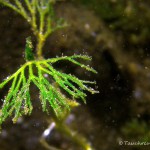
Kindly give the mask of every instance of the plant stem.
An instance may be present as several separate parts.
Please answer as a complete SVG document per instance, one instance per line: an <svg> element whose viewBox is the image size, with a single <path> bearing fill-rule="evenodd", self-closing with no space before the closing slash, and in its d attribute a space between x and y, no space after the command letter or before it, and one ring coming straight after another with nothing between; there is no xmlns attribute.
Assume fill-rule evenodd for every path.
<svg viewBox="0 0 150 150"><path fill-rule="evenodd" d="M41 5L40 1L34 0L31 1L27 0L24 1L27 8L27 10L24 6L21 1L17 0L14 0L14 2L16 3L12 4L8 1L2 0L0 0L0 4L1 3L6 6L12 9L17 12L26 19L29 23L32 29L33 33L36 38L37 43L36 46L36 53L37 59L42 59L43 57L42 50L43 52L43 47L47 38L51 33L52 32L51 19L51 14L48 13L52 12L51 8L52 9L50 5L52 5L52 2L48 2L48 4L45 0ZM43 8L43 7L47 7L48 8ZM36 18L39 17L39 20Z"/></svg>
<svg viewBox="0 0 150 150"><path fill-rule="evenodd" d="M39 33L39 37L38 35L37 40L36 51L37 57L38 59L42 59L43 58L43 54L42 53L43 47L45 43L45 39L42 33Z"/></svg>
<svg viewBox="0 0 150 150"><path fill-rule="evenodd" d="M75 131L71 130L65 123L65 121L69 113L67 111L61 119L59 119L55 116L53 110L52 112L52 120L50 119L47 120L48 123L50 123L50 125L48 129L50 129L49 135L50 133L51 135L51 130L52 132L53 128L55 128L64 135L66 136L73 142L79 146L82 147L83 150L94 150L88 142L83 136L79 134ZM44 135L43 137L42 135L41 140L44 140L46 143L45 139ZM54 124L54 125L52 129L52 124ZM48 146L49 144L47 143L46 145Z"/></svg>
<svg viewBox="0 0 150 150"><path fill-rule="evenodd" d="M62 150L60 149L59 149L50 145L46 142L45 138L41 137L40 140L40 142L42 145L44 147L48 150Z"/></svg>
<svg viewBox="0 0 150 150"><path fill-rule="evenodd" d="M93 150L93 149L84 137L83 137L79 134L73 131L66 125L65 124L63 121L54 120L56 124L56 128L63 134L68 136L71 140L80 146L85 150Z"/></svg>

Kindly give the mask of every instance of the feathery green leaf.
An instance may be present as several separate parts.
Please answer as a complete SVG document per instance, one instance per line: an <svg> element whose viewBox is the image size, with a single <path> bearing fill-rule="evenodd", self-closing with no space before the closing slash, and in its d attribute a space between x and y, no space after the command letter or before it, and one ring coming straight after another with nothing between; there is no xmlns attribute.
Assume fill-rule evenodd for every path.
<svg viewBox="0 0 150 150"><path fill-rule="evenodd" d="M16 122L19 117L23 115L31 114L33 107L31 102L29 88L30 90L30 84L33 83L36 85L39 90L39 94L42 106L43 111L49 112L49 108L48 105L52 108L55 113L57 117L60 117L63 112L64 109L69 110L70 108L69 104L68 97L64 96L63 91L65 91L74 99L80 99L84 101L85 102L86 95L85 91L89 91L93 94L99 92L97 91L96 91L90 87L88 87L88 84L95 84L95 82L87 81L78 79L78 78L70 74L67 74L59 71L54 68L52 64L53 64L59 61L65 61L63 60L69 61L84 68L88 71L96 72L95 70L79 62L78 59L89 60L91 60L91 58L85 55L75 55L71 56L68 56L53 58L45 60L34 60L26 62L18 71L4 80L0 85L0 89L1 88L7 84L8 82L12 82L11 88L10 89L7 95L4 99L4 102L1 111L0 120L0 124L2 124L8 116L10 116L14 114L13 121L14 122ZM24 72L28 70L29 74L27 78ZM34 72L33 67L36 67L37 71L37 74ZM30 45L26 46L31 50ZM48 77L45 77L44 74L47 74ZM51 82L50 83L50 78L52 78Z"/></svg>

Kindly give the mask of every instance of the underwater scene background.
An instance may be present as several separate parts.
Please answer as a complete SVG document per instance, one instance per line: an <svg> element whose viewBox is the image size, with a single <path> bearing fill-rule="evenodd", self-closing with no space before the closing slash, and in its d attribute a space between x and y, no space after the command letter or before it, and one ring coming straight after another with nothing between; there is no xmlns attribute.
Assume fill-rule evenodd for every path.
<svg viewBox="0 0 150 150"><path fill-rule="evenodd" d="M82 54L86 54L92 57L91 66L99 72L95 74L85 72L80 68L70 64L64 63L57 64L57 67L73 73L82 79L94 80L98 83L95 87L101 93L93 95L87 93L87 104L82 104L78 107L72 110L65 123L74 131L79 133L87 139L95 150L148 150L150 146L150 70L150 1L146 0L145 1L139 0L134 1L128 0L63 0L56 2L54 9L57 17L65 18L69 26L53 33L48 39L44 48L44 57L48 58L65 55ZM37 89L33 86L31 92L34 108L31 116L21 117L17 123L13 124L10 117L3 125L0 137L0 150L44 150L48 149L43 142L39 142L43 133L51 123L51 115L42 112ZM0 11L0 82L15 71L24 63L23 52L26 37L30 35L31 31L29 25L19 15L8 8L1 6ZM72 142L67 136L63 135L54 129L49 136L46 137L46 142L50 145L62 150L83 150ZM6 95L8 87L0 90L0 98Z"/></svg>

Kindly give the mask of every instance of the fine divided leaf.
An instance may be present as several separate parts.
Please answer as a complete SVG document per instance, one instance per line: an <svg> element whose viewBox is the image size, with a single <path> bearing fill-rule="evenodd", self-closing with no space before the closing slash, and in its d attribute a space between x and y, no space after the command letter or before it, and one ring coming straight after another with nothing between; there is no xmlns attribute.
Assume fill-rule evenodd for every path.
<svg viewBox="0 0 150 150"><path fill-rule="evenodd" d="M39 95L41 102L42 106L42 110L48 112L50 110L48 106L50 106L55 113L58 118L62 115L64 109L68 111L70 107L69 98L64 95L63 93L64 91L73 98L72 102L75 99L80 99L84 101L85 102L86 95L85 91L89 91L93 94L98 92L87 85L90 84L95 84L95 82L92 82L78 79L78 78L73 75L64 73L57 70L53 67L53 64L59 61L63 61L65 60L73 63L89 71L96 73L96 71L92 68L83 64L78 61L80 59L87 60L91 60L91 58L85 55L74 55L72 56L68 56L53 58L45 60L34 60L28 61L18 70L12 75L10 76L6 79L0 84L0 88L3 88L8 82L12 82L10 89L7 94L3 101L3 105L1 109L0 116L0 124L1 124L5 121L8 116L14 115L13 120L13 122L16 122L20 116L25 115L30 115L32 111L33 108L32 103L30 97L30 86L32 82L39 90ZM28 72L28 76L24 75L27 70ZM35 72L35 69L32 68L36 68ZM45 76L46 73L46 78Z"/></svg>

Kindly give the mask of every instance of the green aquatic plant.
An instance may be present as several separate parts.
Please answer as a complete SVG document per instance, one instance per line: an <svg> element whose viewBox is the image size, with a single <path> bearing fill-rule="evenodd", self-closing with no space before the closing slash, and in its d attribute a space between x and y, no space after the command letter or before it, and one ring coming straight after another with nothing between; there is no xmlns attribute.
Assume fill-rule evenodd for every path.
<svg viewBox="0 0 150 150"><path fill-rule="evenodd" d="M30 99L30 95L29 88L31 83L34 83L38 88L40 92L40 97L42 105L43 111L48 111L47 103L51 104L50 105L53 109L57 117L61 116L62 111L63 107L69 109L69 105L68 98L65 97L58 89L58 87L56 87L51 83L57 83L59 87L60 87L75 99L81 98L85 103L85 99L86 95L83 91L88 91L94 94L94 93L98 92L96 91L90 87L87 87L86 84L95 84L95 82L93 82L81 80L74 76L73 75L64 73L57 70L53 67L53 64L59 61L68 61L80 66L85 69L92 72L96 73L97 72L93 69L83 64L79 63L76 59L91 60L91 58L85 55L80 55L66 56L48 59L36 60L35 61L34 57L31 52L32 51L31 47L31 40L30 42L28 38L27 40L26 49L26 63L22 66L13 74L6 79L0 84L0 88L3 88L8 82L12 81L12 84L7 96L6 96L1 110L0 123L1 124L8 116L12 115L13 111L15 114L13 120L15 122L17 121L19 117L23 114L30 114L32 111L32 104ZM48 77L44 77L44 73L45 74L51 77L54 81L49 82ZM28 77L26 77L25 72L28 71ZM35 66L37 70L35 74L34 68Z"/></svg>
<svg viewBox="0 0 150 150"><path fill-rule="evenodd" d="M87 150L92 150L91 146L87 143L85 139L80 138L80 140L77 140L80 136L72 134L70 129L64 125L63 121L68 113L71 107L79 105L78 104L75 99L81 99L85 104L86 92L87 91L93 94L98 92L88 85L95 84L95 82L88 81L82 80L71 74L65 73L56 69L54 64L61 61L66 61L70 63L74 64L90 72L97 73L95 70L87 65L84 65L81 61L91 60L91 57L85 55L81 55L65 56L47 59L44 58L42 53L45 42L48 36L54 31L67 25L62 19L58 19L58 20L54 17L53 8L54 1L50 0L23 0L25 1L17 0L0 0L0 3L10 8L18 13L26 19L29 23L36 39L36 44L35 49L36 55L33 54L33 50L34 48L30 37L26 38L25 55L25 62L16 72L5 79L0 85L1 90L6 84L11 83L11 85L7 95L4 98L2 107L0 111L0 126L9 116L13 116L13 120L14 124L22 115L30 115L32 111L33 107L30 95L30 86L34 84L38 88L39 92L39 98L41 102L43 111L48 113L51 112L57 127L59 129L65 133L69 136L81 146Z"/></svg>
<svg viewBox="0 0 150 150"><path fill-rule="evenodd" d="M29 24L30 25L37 42L36 47L36 54L38 58L41 58L42 56L42 52L44 44L47 38L50 34L58 29L60 29L67 26L67 23L61 18L57 19L54 14L53 8L53 4L54 4L56 0L22 0L24 1L18 0L0 0L0 3L10 8L22 16Z"/></svg>

